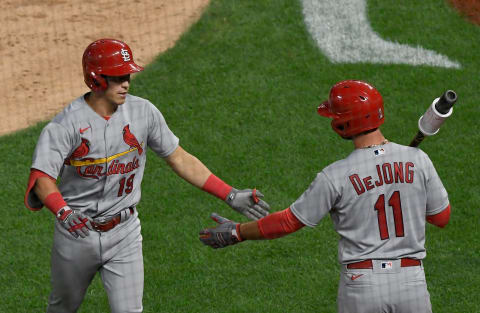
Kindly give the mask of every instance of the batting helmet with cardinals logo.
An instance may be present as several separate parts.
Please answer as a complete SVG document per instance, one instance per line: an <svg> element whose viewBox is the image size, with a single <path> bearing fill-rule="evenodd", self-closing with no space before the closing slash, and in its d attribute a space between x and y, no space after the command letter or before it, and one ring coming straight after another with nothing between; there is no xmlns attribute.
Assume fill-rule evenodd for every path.
<svg viewBox="0 0 480 313"><path fill-rule="evenodd" d="M134 63L132 51L128 45L121 41L113 39L99 39L88 46L84 52L82 60L84 79L87 86L94 91L101 91L107 89L107 82L104 76L121 76L142 71L144 68Z"/></svg>
<svg viewBox="0 0 480 313"><path fill-rule="evenodd" d="M323 102L318 108L318 114L332 119L331 125L334 131L338 133L343 139L350 139L354 136L377 128L384 123L384 109L382 96L373 86L365 82L357 80L347 80L336 83L331 89L328 100Z"/></svg>

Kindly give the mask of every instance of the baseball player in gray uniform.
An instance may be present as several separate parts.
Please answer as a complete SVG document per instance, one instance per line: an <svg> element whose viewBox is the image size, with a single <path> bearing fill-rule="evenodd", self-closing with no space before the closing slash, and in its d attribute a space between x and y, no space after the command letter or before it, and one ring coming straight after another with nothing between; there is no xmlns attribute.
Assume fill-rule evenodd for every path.
<svg viewBox="0 0 480 313"><path fill-rule="evenodd" d="M257 221L239 224L212 213L212 219L221 224L214 228L205 229L200 232L200 241L214 248L220 248L246 240L277 238L296 231L306 225L314 228L328 212L332 218L336 231L340 237L338 245L338 258L341 265L341 271L337 302L338 313L376 313L380 312L415 313L431 312L431 305L426 283L422 261L425 257L425 227L426 221L443 228L449 221L450 207L447 193L429 157L421 150L387 141L378 128L384 121L384 110L382 96L372 85L361 81L347 80L335 84L330 91L329 99L319 106L318 113L332 119L331 126L343 139L352 139L355 150L344 159L333 163L322 170L303 194L286 210L273 213Z"/></svg>
<svg viewBox="0 0 480 313"><path fill-rule="evenodd" d="M46 126L41 133L34 152L29 181L25 196L25 205L32 210L40 210L44 204L56 217L53 245L51 255L51 277L52 289L48 302L47 312L77 312L89 285L98 271L108 295L111 312L143 312L142 300L144 280L141 231L136 206L142 197L140 188L145 167L147 146L168 163L178 176L227 202L233 209L253 220L268 215L268 204L259 198L264 196L254 189L240 190L233 188L211 173L206 166L179 146L179 140L168 127L160 111L149 101L129 94L130 74L144 70L133 61L132 51L125 43L112 39L102 39L89 44L83 55L83 68L85 82L91 91L73 101Z"/></svg>

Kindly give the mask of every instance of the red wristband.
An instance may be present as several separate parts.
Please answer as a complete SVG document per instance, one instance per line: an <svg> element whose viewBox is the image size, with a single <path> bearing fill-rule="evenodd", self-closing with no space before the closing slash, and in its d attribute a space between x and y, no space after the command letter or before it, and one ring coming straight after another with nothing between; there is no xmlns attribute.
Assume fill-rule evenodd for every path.
<svg viewBox="0 0 480 313"><path fill-rule="evenodd" d="M58 211L62 208L66 206L67 204L60 193L58 192L52 192L54 193L50 193L44 200L44 204L53 214L57 215Z"/></svg>
<svg viewBox="0 0 480 313"><path fill-rule="evenodd" d="M240 232L240 223L237 223L236 226L236 232L237 238L240 242L244 240L243 239Z"/></svg>
<svg viewBox="0 0 480 313"><path fill-rule="evenodd" d="M227 196L230 192L232 189L232 187L224 182L213 174L211 174L206 181L202 188L205 191L223 200L225 200Z"/></svg>

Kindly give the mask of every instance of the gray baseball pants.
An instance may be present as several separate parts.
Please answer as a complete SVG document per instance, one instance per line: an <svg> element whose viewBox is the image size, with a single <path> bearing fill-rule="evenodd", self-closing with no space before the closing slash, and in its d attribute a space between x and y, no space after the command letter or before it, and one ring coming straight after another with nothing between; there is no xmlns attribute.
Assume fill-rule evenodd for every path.
<svg viewBox="0 0 480 313"><path fill-rule="evenodd" d="M400 267L400 260L373 260L373 269L349 269L343 266L340 276L340 280L337 301L338 313L432 313L429 293L427 287L423 266Z"/></svg>
<svg viewBox="0 0 480 313"><path fill-rule="evenodd" d="M48 302L47 313L65 313L76 312L84 299L87 289L97 272L100 273L103 284L108 296L110 307L112 313L125 313L142 312L143 308L142 303L144 280L141 227L137 211L129 219L106 232L90 231L90 235L85 238L75 238L56 221L55 225L54 238L51 256L51 278L52 290Z"/></svg>

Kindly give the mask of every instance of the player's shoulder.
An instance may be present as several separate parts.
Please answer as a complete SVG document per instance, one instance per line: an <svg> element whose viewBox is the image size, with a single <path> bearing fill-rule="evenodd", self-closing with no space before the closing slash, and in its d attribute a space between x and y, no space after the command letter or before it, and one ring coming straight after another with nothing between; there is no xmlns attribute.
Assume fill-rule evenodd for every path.
<svg viewBox="0 0 480 313"><path fill-rule="evenodd" d="M147 99L137 96L131 94L127 94L127 101L133 103L137 104L144 105L148 103L150 103L151 102Z"/></svg>
<svg viewBox="0 0 480 313"><path fill-rule="evenodd" d="M87 104L84 98L84 94L71 102L60 112L50 121L54 123L60 124L65 126L75 120L81 118L85 115L81 112L89 109Z"/></svg>
<svg viewBox="0 0 480 313"><path fill-rule="evenodd" d="M350 164L348 160L348 155L346 158L340 159L331 163L323 168L321 172L318 174L322 173L328 177L332 178L330 177L342 176L344 172L346 172L349 170Z"/></svg>
<svg viewBox="0 0 480 313"><path fill-rule="evenodd" d="M356 149L344 158L334 162L324 168L324 172L333 172L338 173L343 171L347 172L351 171L353 167L363 166L367 160L375 160L379 158L389 158L392 156L403 156L409 159L421 159L428 158L428 156L425 152L418 148L402 145L394 142L390 142L375 149Z"/></svg>
<svg viewBox="0 0 480 313"><path fill-rule="evenodd" d="M386 147L388 149L392 151L393 153L398 154L403 154L407 155L411 158L416 158L414 157L421 158L428 158L428 155L424 151L417 147L413 147L399 144L394 142L390 142Z"/></svg>
<svg viewBox="0 0 480 313"><path fill-rule="evenodd" d="M129 94L127 94L126 104L128 104L124 107L129 110L133 110L137 112L140 111L152 112L153 111L158 111L158 108L149 100L148 99L133 95Z"/></svg>
<svg viewBox="0 0 480 313"><path fill-rule="evenodd" d="M153 106L153 105L150 100L137 96L131 94L127 94L127 98L126 102L127 102L132 105L139 106L144 106L146 107Z"/></svg>
<svg viewBox="0 0 480 313"><path fill-rule="evenodd" d="M87 110L91 110L88 105L84 99L84 94L71 102L61 111L56 115L52 119L45 127L45 130L49 130L51 132L56 132L59 136L61 133L65 133L65 135L73 135L75 131L77 125L83 121L83 120L88 119L88 115L92 113Z"/></svg>

